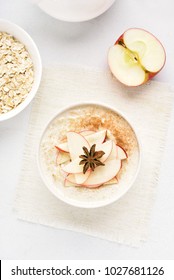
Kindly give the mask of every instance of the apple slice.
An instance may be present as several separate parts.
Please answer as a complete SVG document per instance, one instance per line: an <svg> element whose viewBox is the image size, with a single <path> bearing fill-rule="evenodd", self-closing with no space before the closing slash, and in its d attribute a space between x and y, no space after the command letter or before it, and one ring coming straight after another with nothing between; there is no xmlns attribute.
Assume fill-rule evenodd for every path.
<svg viewBox="0 0 174 280"><path fill-rule="evenodd" d="M61 143L55 146L55 148L59 151L69 153L69 150L67 141L63 143ZM88 130L84 130L78 133L82 134L81 135L85 137L86 136L91 135L89 134L94 134L95 132L96 131Z"/></svg>
<svg viewBox="0 0 174 280"><path fill-rule="evenodd" d="M84 145L88 150L90 147L88 142L81 134L74 132L68 132L67 135L68 148L69 150L71 159L73 160L78 157L78 159L80 155L84 154L83 147Z"/></svg>
<svg viewBox="0 0 174 280"><path fill-rule="evenodd" d="M114 46L110 48L108 55L108 61L111 71L116 78L121 82L126 85L131 86L137 86L142 84L157 74L163 67L166 59L166 55L163 47L157 38L156 38L150 33L142 29L134 28L125 31L116 42Z"/></svg>
<svg viewBox="0 0 174 280"><path fill-rule="evenodd" d="M106 130L102 130L100 131L99 131L95 133L88 135L85 137L88 142L90 146L90 147L94 144L99 145L97 144L101 144L105 141L106 137Z"/></svg>
<svg viewBox="0 0 174 280"><path fill-rule="evenodd" d="M75 185L83 185L83 183L87 180L91 173L91 171L87 171L85 174L81 173L77 174L69 174L66 176L66 180Z"/></svg>
<svg viewBox="0 0 174 280"><path fill-rule="evenodd" d="M74 185L80 185L76 182L75 175L76 174L67 174L66 178L64 179L68 180L66 181Z"/></svg>
<svg viewBox="0 0 174 280"><path fill-rule="evenodd" d="M115 184L119 183L118 182L118 179L114 176L115 177L105 183L104 185Z"/></svg>
<svg viewBox="0 0 174 280"><path fill-rule="evenodd" d="M62 153L59 149L58 152L56 159L56 164L59 165L66 162L70 160L70 156L69 153L63 152Z"/></svg>
<svg viewBox="0 0 174 280"><path fill-rule="evenodd" d="M123 148L118 145L117 146L117 158L123 160L127 158L128 158L128 156L126 152Z"/></svg>
<svg viewBox="0 0 174 280"><path fill-rule="evenodd" d="M69 153L68 144L67 142L63 142L65 143L61 143L55 146L56 149L62 152L64 152Z"/></svg>
<svg viewBox="0 0 174 280"><path fill-rule="evenodd" d="M82 130L84 131L80 131L80 134L83 136L87 136L92 134L96 132L92 130Z"/></svg>
<svg viewBox="0 0 174 280"><path fill-rule="evenodd" d="M104 185L102 184L96 184L92 185L81 185L84 187L90 189L95 189L100 187Z"/></svg>
<svg viewBox="0 0 174 280"><path fill-rule="evenodd" d="M107 161L115 159L117 159L117 155L118 151L116 144L113 142L111 153L110 152L108 159L107 157Z"/></svg>
<svg viewBox="0 0 174 280"><path fill-rule="evenodd" d="M59 170L61 177L65 179L68 175L68 173L64 172L61 168L60 171Z"/></svg>
<svg viewBox="0 0 174 280"><path fill-rule="evenodd" d="M74 174L75 180L78 185L80 185L84 183L85 181L86 183L86 181L90 175L91 174L91 170L89 170L84 174L85 173Z"/></svg>
<svg viewBox="0 0 174 280"><path fill-rule="evenodd" d="M67 187L75 187L77 185L69 181L65 178L64 182L64 186Z"/></svg>
<svg viewBox="0 0 174 280"><path fill-rule="evenodd" d="M114 136L113 135L110 130L107 130L107 139L111 140L115 142L116 142L116 140Z"/></svg>
<svg viewBox="0 0 174 280"><path fill-rule="evenodd" d="M127 158L128 158L128 156L126 152L121 146L117 145L113 142L112 150L108 158L107 159L107 160L111 160L116 158L117 159L123 160Z"/></svg>
<svg viewBox="0 0 174 280"><path fill-rule="evenodd" d="M66 177L68 178L65 178L64 182L64 186L68 187L72 187L79 186L89 188L97 188L103 185L118 184L118 179L115 177L107 182L103 183L105 184L94 185L96 184L89 186L91 185L87 186L82 184L77 184L75 180L74 174L70 174Z"/></svg>
<svg viewBox="0 0 174 280"><path fill-rule="evenodd" d="M118 181L115 176L114 178L107 182L101 185L84 186L82 184L80 185L76 184L78 183L73 183L66 178L64 181L64 186L67 187L72 187L79 186L89 188L97 188L103 185L118 184ZM75 180L76 179L72 179L74 182ZM70 179L71 181L71 177Z"/></svg>
<svg viewBox="0 0 174 280"><path fill-rule="evenodd" d="M82 160L78 157L66 165L63 166L62 169L64 172L73 174L77 173L75 174L79 173L83 173L83 165L79 165L79 162Z"/></svg>
<svg viewBox="0 0 174 280"><path fill-rule="evenodd" d="M66 165L63 166L62 169L64 172L76 174L79 173L83 173L83 165L79 165L79 164L81 160L78 156L77 158L76 158ZM101 150L105 153L100 160L102 161L100 162L105 162L109 156L112 150L113 143L114 142L110 140L106 142L105 142L102 144L98 144L96 147L96 151L100 151Z"/></svg>
<svg viewBox="0 0 174 280"><path fill-rule="evenodd" d="M104 183L109 181L110 180L115 176L116 176L119 171L121 167L121 160L117 159L112 159L114 160L107 160L107 163L105 163L105 166L100 166L95 169L90 175L83 185L86 186L99 185L104 184Z"/></svg>
<svg viewBox="0 0 174 280"><path fill-rule="evenodd" d="M107 141L102 144L97 144L96 147L96 151L103 151L105 153L100 159L101 162L105 162L107 160L111 153L113 145L114 144L112 140L109 140Z"/></svg>
<svg viewBox="0 0 174 280"><path fill-rule="evenodd" d="M87 188L97 188L102 185L100 184L95 184L91 186L89 185L87 186L82 183L80 184L76 183L76 181L75 174L69 174L68 176L67 174L66 180L65 178L64 185L66 182L66 186L79 186Z"/></svg>
<svg viewBox="0 0 174 280"><path fill-rule="evenodd" d="M83 131L79 133L73 132L68 132L68 134L75 133L80 135L85 138L88 143L88 147L89 145L92 146L94 144L99 144L103 143L106 137L106 130L104 130L97 132L92 131L88 130L84 131ZM61 143L55 146L57 149L63 152L69 152L69 147L68 142L63 142L65 143Z"/></svg>

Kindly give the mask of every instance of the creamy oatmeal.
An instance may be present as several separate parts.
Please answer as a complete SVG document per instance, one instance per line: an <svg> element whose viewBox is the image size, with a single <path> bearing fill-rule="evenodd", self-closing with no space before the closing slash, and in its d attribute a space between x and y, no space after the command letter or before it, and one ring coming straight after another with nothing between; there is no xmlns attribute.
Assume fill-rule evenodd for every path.
<svg viewBox="0 0 174 280"><path fill-rule="evenodd" d="M47 182L53 186L56 189L72 199L86 201L91 200L91 202L105 198L107 199L116 192L124 191L131 182L137 170L139 162L139 147L135 133L125 119L116 113L104 107L95 105L85 105L81 106L78 106L61 114L54 119L47 128L42 138L40 148L40 159L41 167L45 175ZM109 138L113 140L125 150L128 156L126 160L122 161L122 167L117 176L118 183L116 184L105 185L99 188L93 189L89 189L80 187L76 188L72 186L67 187L63 186L62 175L56 163L57 153L55 146L59 143L66 141L66 136L68 131L72 131L79 132L84 130L99 131L104 129L107 129Z"/></svg>

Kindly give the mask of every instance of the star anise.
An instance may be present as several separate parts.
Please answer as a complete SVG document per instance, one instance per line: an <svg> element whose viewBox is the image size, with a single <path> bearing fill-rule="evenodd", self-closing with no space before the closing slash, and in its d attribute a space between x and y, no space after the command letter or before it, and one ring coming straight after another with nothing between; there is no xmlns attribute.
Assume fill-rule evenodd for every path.
<svg viewBox="0 0 174 280"><path fill-rule="evenodd" d="M93 172L94 170L97 166L102 166L106 165L104 164L99 160L105 153L102 151L95 151L96 145L97 144L92 145L92 146L88 152L88 150L85 146L83 147L84 155L80 155L79 158L83 159L79 162L79 165L84 165L83 170L84 175L90 167L91 168Z"/></svg>

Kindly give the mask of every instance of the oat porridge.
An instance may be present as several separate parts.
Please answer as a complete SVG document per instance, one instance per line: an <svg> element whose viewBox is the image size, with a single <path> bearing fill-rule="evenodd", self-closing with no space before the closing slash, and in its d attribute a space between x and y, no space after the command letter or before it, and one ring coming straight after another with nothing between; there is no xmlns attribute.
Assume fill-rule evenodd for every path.
<svg viewBox="0 0 174 280"><path fill-rule="evenodd" d="M58 116L49 124L41 140L39 156L41 167L45 175L48 184L52 184L56 190L61 192L72 199L81 199L86 202L90 199L92 203L96 200L109 199L117 190L124 189L125 185L129 185L135 175L139 162L139 145L135 133L127 121L121 116L108 108L96 105L85 105L74 107Z"/></svg>

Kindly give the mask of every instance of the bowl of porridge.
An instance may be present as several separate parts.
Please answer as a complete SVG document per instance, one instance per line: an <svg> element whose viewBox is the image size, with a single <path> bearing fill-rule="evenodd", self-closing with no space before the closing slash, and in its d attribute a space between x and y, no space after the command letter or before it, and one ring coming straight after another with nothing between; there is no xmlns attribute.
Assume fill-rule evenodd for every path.
<svg viewBox="0 0 174 280"><path fill-rule="evenodd" d="M51 192L59 199L73 206L85 208L95 208L105 206L118 200L131 188L137 176L139 170L141 158L141 153L140 144L135 130L126 117L116 109L103 104L89 103L77 104L59 111L49 122L43 132L40 141L38 152L38 166L41 177L44 183Z"/></svg>
<svg viewBox="0 0 174 280"><path fill-rule="evenodd" d="M42 67L40 55L38 50L34 42L30 36L20 27L13 23L5 20L0 20L0 121L6 120L13 117L23 110L33 99L38 89L40 83L42 71Z"/></svg>

